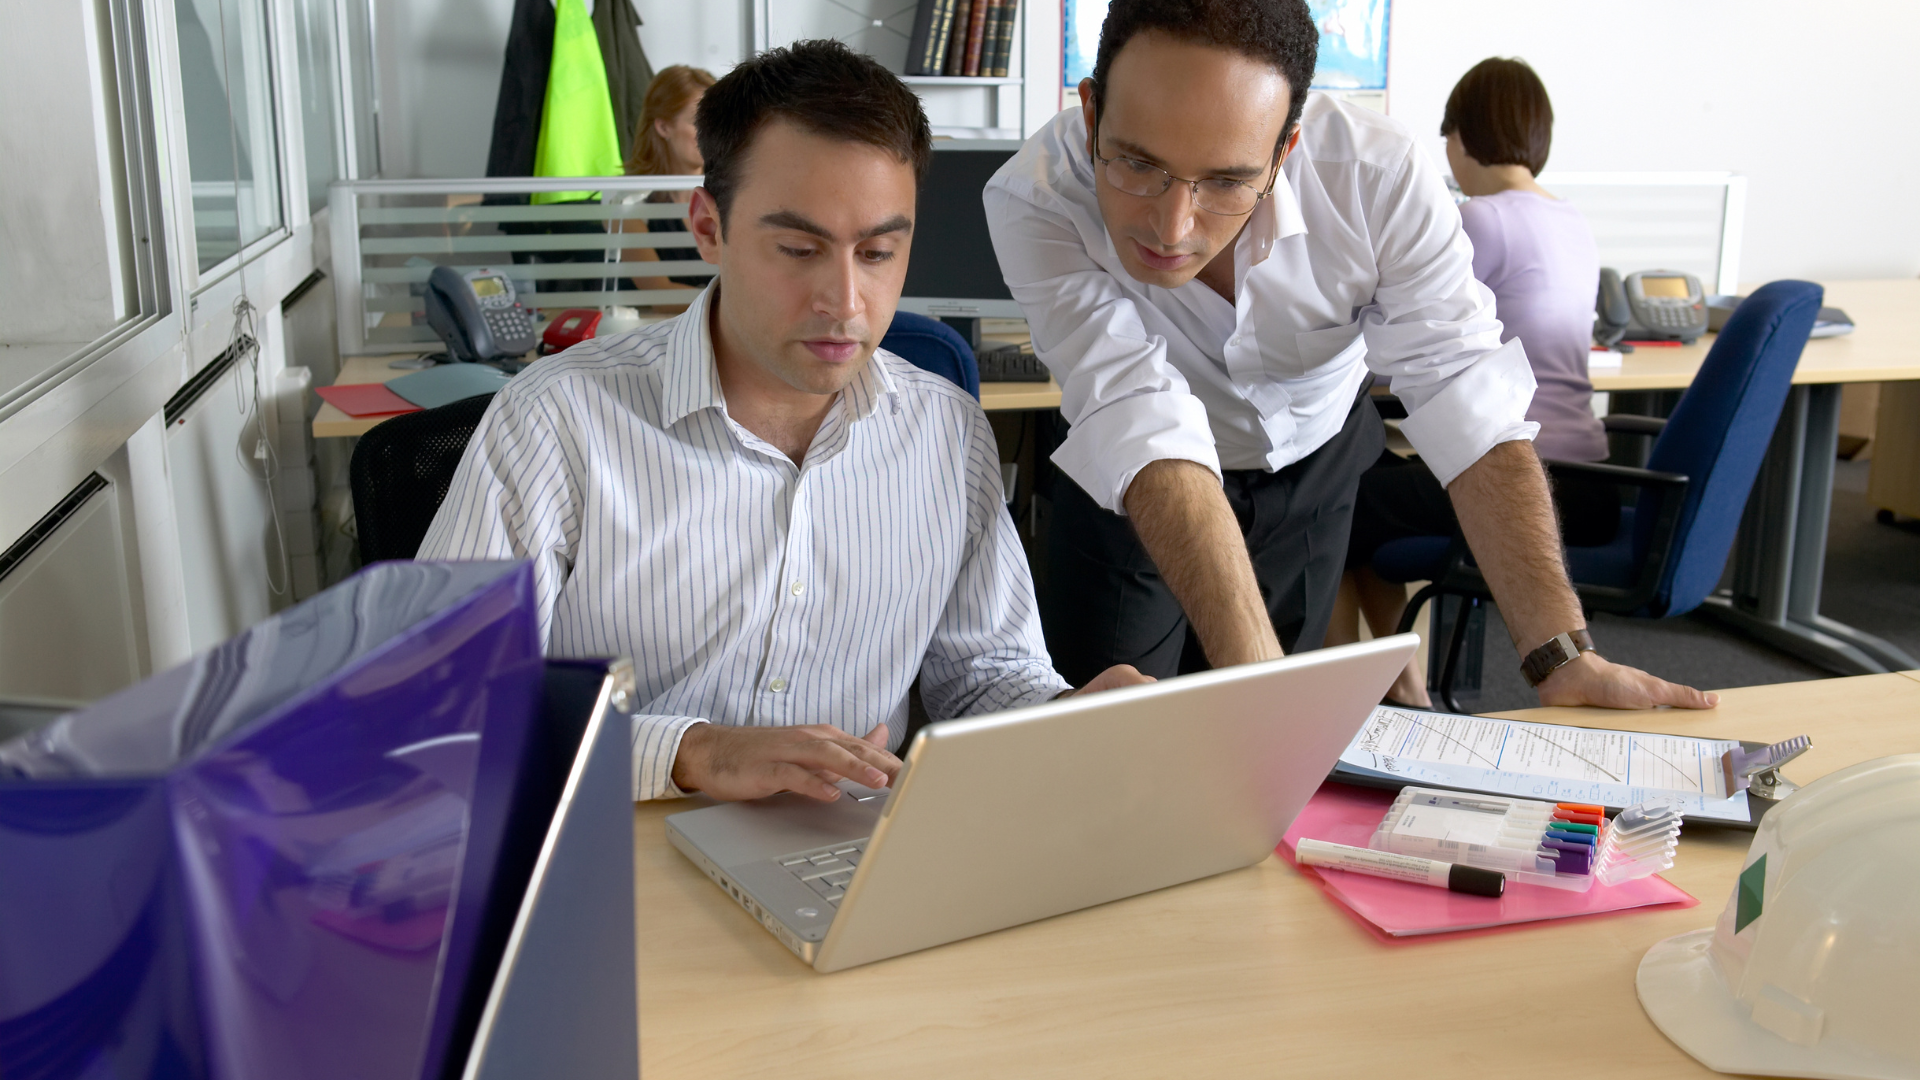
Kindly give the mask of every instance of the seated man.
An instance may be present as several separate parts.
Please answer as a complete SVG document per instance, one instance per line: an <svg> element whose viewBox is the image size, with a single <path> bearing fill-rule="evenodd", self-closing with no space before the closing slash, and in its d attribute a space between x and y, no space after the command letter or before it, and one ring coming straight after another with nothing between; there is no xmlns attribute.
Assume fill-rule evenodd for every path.
<svg viewBox="0 0 1920 1080"><path fill-rule="evenodd" d="M705 92L696 119L706 181L689 206L692 237L719 274L683 315L630 334L593 340L537 364L497 395L478 428L418 556L423 559L532 558L549 655L632 657L643 708L632 720L637 800L701 791L728 800L789 791L830 801L840 778L881 787L899 770L909 687L918 673L928 714L937 719L1033 704L1071 692L1044 649L1025 558L1003 504L996 444L979 404L954 385L875 348L897 308L931 135L916 95L877 63L832 42L809 42L749 59ZM1087 690L1148 680L1128 667L1096 677Z"/></svg>

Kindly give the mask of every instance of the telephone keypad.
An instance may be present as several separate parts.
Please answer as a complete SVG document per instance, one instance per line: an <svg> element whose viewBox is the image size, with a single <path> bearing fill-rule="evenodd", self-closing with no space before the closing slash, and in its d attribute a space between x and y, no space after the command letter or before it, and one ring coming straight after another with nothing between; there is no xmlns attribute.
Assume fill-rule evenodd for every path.
<svg viewBox="0 0 1920 1080"><path fill-rule="evenodd" d="M523 305L516 302L509 308L483 308L483 316L490 332L500 342L526 339L532 336L534 328L531 312Z"/></svg>

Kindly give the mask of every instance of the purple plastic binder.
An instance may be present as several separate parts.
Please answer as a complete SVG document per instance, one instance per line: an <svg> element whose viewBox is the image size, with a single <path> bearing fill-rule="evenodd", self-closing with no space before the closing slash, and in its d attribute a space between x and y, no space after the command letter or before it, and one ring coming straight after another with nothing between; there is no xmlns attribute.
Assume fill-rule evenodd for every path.
<svg viewBox="0 0 1920 1080"><path fill-rule="evenodd" d="M531 569L524 563L380 563L185 664L0 747L0 1077L429 1078L458 1073L493 971L475 971L477 945L497 950L519 893L496 889L503 839L509 832L548 678L535 625Z"/></svg>

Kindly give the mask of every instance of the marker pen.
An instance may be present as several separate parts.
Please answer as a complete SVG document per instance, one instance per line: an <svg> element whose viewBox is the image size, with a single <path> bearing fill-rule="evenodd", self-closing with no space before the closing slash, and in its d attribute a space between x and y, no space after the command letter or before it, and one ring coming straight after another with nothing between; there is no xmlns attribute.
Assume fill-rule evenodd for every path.
<svg viewBox="0 0 1920 1080"><path fill-rule="evenodd" d="M1457 892L1496 898L1504 894L1505 876L1499 872L1393 853L1303 838L1296 847L1296 857L1301 864L1341 869L1372 876L1444 888Z"/></svg>

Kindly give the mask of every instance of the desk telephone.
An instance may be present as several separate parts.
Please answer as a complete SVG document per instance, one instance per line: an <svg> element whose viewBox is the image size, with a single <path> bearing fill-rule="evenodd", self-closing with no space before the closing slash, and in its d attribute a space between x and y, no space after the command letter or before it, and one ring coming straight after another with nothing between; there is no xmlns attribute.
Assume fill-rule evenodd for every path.
<svg viewBox="0 0 1920 1080"><path fill-rule="evenodd" d="M1702 283L1692 275L1678 271L1659 270L1641 271L1622 277L1615 269L1601 268L1594 331L1595 343L1609 347L1623 340L1675 340L1691 343L1708 330L1709 314Z"/></svg>
<svg viewBox="0 0 1920 1080"><path fill-rule="evenodd" d="M448 266L436 266L429 275L425 298L427 322L445 344L451 360L463 362L491 362L517 359L536 347L533 313L518 301L512 282L502 273L484 266L464 274Z"/></svg>

